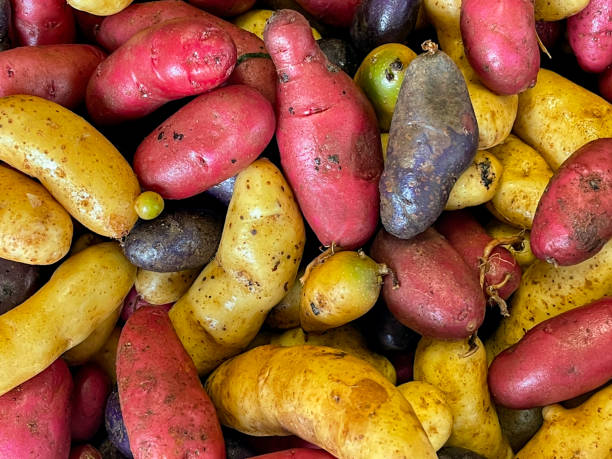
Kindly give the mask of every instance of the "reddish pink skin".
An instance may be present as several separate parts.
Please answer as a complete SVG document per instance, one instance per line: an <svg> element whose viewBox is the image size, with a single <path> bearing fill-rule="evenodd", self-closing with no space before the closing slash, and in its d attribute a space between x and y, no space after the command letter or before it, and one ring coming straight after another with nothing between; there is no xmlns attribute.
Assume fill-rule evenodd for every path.
<svg viewBox="0 0 612 459"><path fill-rule="evenodd" d="M65 459L70 453L70 401L73 385L71 374L66 364L62 359L58 359L42 372L0 397L0 457L11 458Z"/></svg>
<svg viewBox="0 0 612 459"><path fill-rule="evenodd" d="M462 210L443 213L435 224L435 229L444 236L472 270L476 277L480 277L480 259L483 255L486 247L493 239L487 234L485 230L472 215L469 211ZM520 267L510 252L505 248L498 246L493 249L488 259L489 268L485 276L485 287L501 283L509 273L511 277L508 281L497 293L501 298L506 299L517 289L520 283L521 273Z"/></svg>
<svg viewBox="0 0 612 459"><path fill-rule="evenodd" d="M143 117L170 101L203 93L223 84L232 72L236 62L236 48L229 35L203 18L181 18L162 23L139 32L114 52L98 66L87 87L86 100L88 113L96 124L114 124Z"/></svg>
<svg viewBox="0 0 612 459"><path fill-rule="evenodd" d="M76 29L73 9L63 0L11 0L15 34L21 46L44 45L66 43L73 43L76 35Z"/></svg>
<svg viewBox="0 0 612 459"><path fill-rule="evenodd" d="M295 435L290 435L286 436L262 436L264 437L247 436L246 438L249 445L255 452L262 454L274 453L281 450L298 449L302 449L306 448L311 449L320 449L319 447L308 442Z"/></svg>
<svg viewBox="0 0 612 459"><path fill-rule="evenodd" d="M184 2L176 0L161 0L156 1L132 4L117 14L106 17L101 24L97 37L98 42L109 51L115 50L135 34L143 29L160 23L167 20L182 17L201 17L206 19L229 34L234 42L237 50L238 58L244 54L259 53L266 53L263 41L255 35L240 28L235 25ZM262 93L271 103L275 103L276 93L276 72L272 60L265 58L250 58L237 65L230 77L228 84L243 84L253 87Z"/></svg>
<svg viewBox="0 0 612 459"><path fill-rule="evenodd" d="M98 16L82 11L78 10L74 10L74 14L77 27L81 33L89 43L97 44L97 35L99 31L101 24L105 18L105 16Z"/></svg>
<svg viewBox="0 0 612 459"><path fill-rule="evenodd" d="M107 375L101 368L94 364L86 364L78 369L74 376L74 389L72 397L71 426L71 433L72 441L86 441L91 439L95 435L103 420L106 401L111 390L110 382Z"/></svg>
<svg viewBox="0 0 612 459"><path fill-rule="evenodd" d="M144 307L139 309L128 319L119 338L117 360L118 391L122 413L134 458L173 457L225 458L225 449L223 435L213 404L202 386L195 366L175 333L167 312L155 307Z"/></svg>
<svg viewBox="0 0 612 459"><path fill-rule="evenodd" d="M253 88L243 85L232 85L201 95L180 109L143 140L135 153L133 165L141 185L146 189L156 191L166 199L182 199L196 195L235 175L255 160L263 151L273 137L276 125L274 110L269 101Z"/></svg>
<svg viewBox="0 0 612 459"><path fill-rule="evenodd" d="M460 26L466 54L468 60L484 84L493 91L502 95L516 94L535 85L540 64L540 55L535 26L534 9L533 0L462 0Z"/></svg>
<svg viewBox="0 0 612 459"><path fill-rule="evenodd" d="M396 386L413 380L413 374L414 354L413 350L408 352L404 351L391 354L389 358L394 367L396 371Z"/></svg>
<svg viewBox="0 0 612 459"><path fill-rule="evenodd" d="M611 66L599 76L599 81L598 79L599 87L599 91L601 96L610 102L612 102L612 66Z"/></svg>
<svg viewBox="0 0 612 459"><path fill-rule="evenodd" d="M78 445L71 449L69 459L103 459L101 454L97 449L92 446L88 444Z"/></svg>
<svg viewBox="0 0 612 459"><path fill-rule="evenodd" d="M379 263L384 263L391 269L399 283L399 288L393 289L394 282L385 282L382 291L383 297L388 308L398 321L422 335L440 339L461 339L469 336L477 330L483 322L485 311L485 297L476 277L457 252L444 237L431 227L424 232L411 239L406 240L397 238L381 229L374 240L371 249L371 257Z"/></svg>
<svg viewBox="0 0 612 459"><path fill-rule="evenodd" d="M288 449L290 450L279 451L253 457L250 459L332 459L336 457L321 449L301 448Z"/></svg>
<svg viewBox="0 0 612 459"><path fill-rule="evenodd" d="M106 53L94 46L79 44L58 44L54 45L24 46L0 52L0 97L16 94L26 94L41 97L52 101L70 109L77 107L84 101L87 84L91 75L99 64L106 57Z"/></svg>
<svg viewBox="0 0 612 459"><path fill-rule="evenodd" d="M577 264L595 255L612 236L612 138L602 138L587 143L572 154L553 175L538 204L534 217L530 239L532 251L537 258L565 266Z"/></svg>
<svg viewBox="0 0 612 459"><path fill-rule="evenodd" d="M537 34L545 47L550 50L555 44L561 35L563 27L563 21L536 21L535 25Z"/></svg>
<svg viewBox="0 0 612 459"><path fill-rule="evenodd" d="M128 319L135 311L144 306L153 306L161 308L168 312L174 303L169 303L161 305L152 305L140 297L134 286L132 288L124 300L123 307L121 311L121 319L126 322Z"/></svg>
<svg viewBox="0 0 612 459"><path fill-rule="evenodd" d="M598 73L604 71L612 62L612 0L590 0L589 4L583 10L567 19L568 40L581 68L588 72Z"/></svg>
<svg viewBox="0 0 612 459"><path fill-rule="evenodd" d="M308 12L318 19L323 23L338 27L346 28L350 27L354 16L359 5L361 4L362 0L296 0L296 2Z"/></svg>
<svg viewBox="0 0 612 459"><path fill-rule="evenodd" d="M208 12L216 16L225 17L235 16L245 12L251 9L255 3L255 0L188 0L191 4Z"/></svg>
<svg viewBox="0 0 612 459"><path fill-rule="evenodd" d="M276 134L283 170L294 191L304 216L323 245L335 244L350 249L360 247L371 238L377 226L379 215L379 198L378 183L383 167L381 147L376 117L371 104L349 76L331 65L314 41L309 24L303 16L292 10L282 10L271 17L264 32L264 41L277 69L279 80L277 87L277 129Z"/></svg>
<svg viewBox="0 0 612 459"><path fill-rule="evenodd" d="M531 329L519 342L502 352L493 361L488 372L488 384L492 395L497 403L513 409L526 409L556 403L578 396L598 387L612 378L612 297L607 297L585 306L573 309L543 322Z"/></svg>

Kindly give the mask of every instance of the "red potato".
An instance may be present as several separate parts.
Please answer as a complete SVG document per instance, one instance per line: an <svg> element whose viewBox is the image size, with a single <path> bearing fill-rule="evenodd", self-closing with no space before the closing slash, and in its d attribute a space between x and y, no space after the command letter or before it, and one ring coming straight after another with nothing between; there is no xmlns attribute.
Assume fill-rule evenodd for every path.
<svg viewBox="0 0 612 459"><path fill-rule="evenodd" d="M70 454L70 400L73 384L70 372L66 364L62 359L58 359L43 371L0 397L0 458L65 459Z"/></svg>
<svg viewBox="0 0 612 459"><path fill-rule="evenodd" d="M606 297L582 307L573 309L543 322L533 328L517 343L499 354L490 365L488 376L488 382L491 393L497 403L512 409L527 409L559 402L581 395L604 384L612 378L612 297Z"/></svg>
<svg viewBox="0 0 612 459"><path fill-rule="evenodd" d="M141 184L145 189L156 191L165 199L184 199L198 194L235 175L255 160L264 150L274 135L276 121L272 105L256 89L243 85L232 85L201 95L180 109L143 140L136 150L133 166Z"/></svg>
<svg viewBox="0 0 612 459"><path fill-rule="evenodd" d="M238 15L247 11L252 8L255 3L255 0L188 0L188 2L217 16L226 17Z"/></svg>
<svg viewBox="0 0 612 459"><path fill-rule="evenodd" d="M505 303L499 301L506 300L519 287L521 275L521 268L511 253L505 248L495 244L494 239L489 236L485 230L469 211L465 210L444 212L436 222L435 227L450 243L479 279L482 267L484 274L484 287L486 295L499 303L504 314Z"/></svg>
<svg viewBox="0 0 612 459"><path fill-rule="evenodd" d="M139 32L113 53L98 66L87 87L86 97L87 111L96 124L116 124L124 121L143 117L170 101L203 93L218 86L227 80L236 63L236 48L230 36L203 18L181 18L162 23Z"/></svg>
<svg viewBox="0 0 612 459"><path fill-rule="evenodd" d="M322 244L328 246L332 243L350 249L360 247L374 234L379 218L379 197L378 184L383 167L382 155L377 120L371 104L348 75L329 62L314 40L309 24L303 16L292 10L280 10L269 19L264 32L264 41L277 69L279 80L277 87L277 126L276 137L285 174L295 193L304 216Z"/></svg>
<svg viewBox="0 0 612 459"><path fill-rule="evenodd" d="M159 305L153 305L144 300L138 293L135 287L132 288L124 300L124 301L120 316L123 321L127 321L130 316L137 310L144 306L153 306L163 308L167 313L170 309L174 303L170 303Z"/></svg>
<svg viewBox="0 0 612 459"><path fill-rule="evenodd" d="M69 459L103 459L102 455L97 449L92 446L88 444L83 444L85 445L80 445L76 446L71 449Z"/></svg>
<svg viewBox="0 0 612 459"><path fill-rule="evenodd" d="M276 73L273 63L268 57L263 41L255 35L233 24L179 0L160 0L133 4L117 14L106 17L101 24L97 37L98 42L109 51L113 51L142 29L158 24L167 20L182 17L203 17L229 34L234 42L237 50L238 62L228 81L231 84L244 84L255 88L273 104L276 97Z"/></svg>
<svg viewBox="0 0 612 459"><path fill-rule="evenodd" d="M583 10L567 19L567 28L568 40L580 66L584 71L598 73L604 71L612 62L612 0L590 0L587 6Z"/></svg>
<svg viewBox="0 0 612 459"><path fill-rule="evenodd" d="M74 42L76 34L76 29L73 9L63 0L12 0L14 30L19 44L25 46L57 44Z"/></svg>
<svg viewBox="0 0 612 459"><path fill-rule="evenodd" d="M212 402L203 388L192 360L183 347L174 330L166 312L158 307L143 307L135 312L127 321L120 335L116 362L120 405L134 459L158 457L196 457L216 459L225 456L225 448L221 428Z"/></svg>
<svg viewBox="0 0 612 459"><path fill-rule="evenodd" d="M295 435L279 436L264 436L258 437L249 435L245 437L247 444L259 455L273 453L283 450L298 449L320 449L319 447Z"/></svg>
<svg viewBox="0 0 612 459"><path fill-rule="evenodd" d="M26 46L10 49L0 53L0 68L5 69L0 74L0 97L19 94L35 95L52 101L70 109L77 107L84 101L87 84L90 77L98 65L106 57L106 53L94 46L79 44L57 44L55 45Z"/></svg>
<svg viewBox="0 0 612 459"><path fill-rule="evenodd" d="M299 448L292 449L289 449L251 457L250 459L332 459L336 457L321 449Z"/></svg>
<svg viewBox="0 0 612 459"><path fill-rule="evenodd" d="M600 95L608 101L612 103L612 66L611 66L599 76L598 82Z"/></svg>
<svg viewBox="0 0 612 459"><path fill-rule="evenodd" d="M560 37L564 27L564 22L560 21L536 21L535 25L537 34L541 41L544 46L548 49L552 48Z"/></svg>
<svg viewBox="0 0 612 459"><path fill-rule="evenodd" d="M324 23L337 27L348 28L351 24L356 11L362 0L296 0L298 4L305 9L309 13Z"/></svg>
<svg viewBox="0 0 612 459"><path fill-rule="evenodd" d="M83 11L74 9L74 12L76 24L78 29L85 39L90 43L97 44L97 36L101 24L105 18L105 16L99 16Z"/></svg>
<svg viewBox="0 0 612 459"><path fill-rule="evenodd" d="M540 54L535 25L533 0L462 0L461 5L460 26L467 59L486 87L497 93L503 95L517 94L535 85L540 64Z"/></svg>
<svg viewBox="0 0 612 459"><path fill-rule="evenodd" d="M382 292L384 300L392 314L402 323L422 335L439 339L459 339L467 337L474 333L483 322L485 311L485 297L476 277L460 256L444 237L430 227L424 232L411 239L399 239L381 229L374 240L371 249L371 257L379 263L385 263L395 275L395 281L385 281Z"/></svg>
<svg viewBox="0 0 612 459"><path fill-rule="evenodd" d="M95 434L101 425L104 418L104 412L107 398L111 390L109 378L104 371L98 366L94 364L86 364L78 369L74 377L74 389L72 397L71 426L71 435L72 441L86 441L91 439Z"/></svg>
<svg viewBox="0 0 612 459"><path fill-rule="evenodd" d="M537 258L564 266L577 264L595 255L612 236L612 138L601 138L587 143L566 159L550 180L536 208L530 237L531 249Z"/></svg>

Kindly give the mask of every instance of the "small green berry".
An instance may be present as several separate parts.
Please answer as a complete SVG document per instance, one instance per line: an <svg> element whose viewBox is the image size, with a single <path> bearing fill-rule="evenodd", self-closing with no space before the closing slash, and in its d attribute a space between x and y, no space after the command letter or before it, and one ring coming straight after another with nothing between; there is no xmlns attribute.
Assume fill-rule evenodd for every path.
<svg viewBox="0 0 612 459"><path fill-rule="evenodd" d="M139 217L144 220L150 220L155 218L160 215L164 208L164 200L158 193L151 191L145 191L136 198L135 205L135 210Z"/></svg>

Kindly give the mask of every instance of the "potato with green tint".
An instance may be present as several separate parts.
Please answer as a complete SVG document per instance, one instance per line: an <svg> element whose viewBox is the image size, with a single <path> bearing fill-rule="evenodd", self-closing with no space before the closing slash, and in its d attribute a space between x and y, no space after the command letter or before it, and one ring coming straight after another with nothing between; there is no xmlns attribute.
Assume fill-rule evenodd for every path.
<svg viewBox="0 0 612 459"><path fill-rule="evenodd" d="M496 405L496 409L502 430L508 439L512 449L516 452L522 448L528 440L535 435L542 425L543 420L542 415L542 407L518 410L504 407L500 405Z"/></svg>
<svg viewBox="0 0 612 459"><path fill-rule="evenodd" d="M375 48L365 57L354 76L354 80L364 92L374 107L379 123L381 131L388 132L401 85L404 79L404 75L409 63L416 57L416 53L406 46L398 43L388 43Z"/></svg>
<svg viewBox="0 0 612 459"><path fill-rule="evenodd" d="M300 309L299 307L302 289L302 285L299 279L304 275L304 271L302 268L298 273L296 279L285 296L281 300L270 312L266 319L266 323L269 327L277 329L288 329L300 326Z"/></svg>
<svg viewBox="0 0 612 459"><path fill-rule="evenodd" d="M528 230L520 229L494 219L492 219L485 227L485 229L491 238L498 239L513 238L519 236L523 238L522 242L517 244L511 245L502 244L503 247L510 251L523 270L536 260L535 256L531 250L530 241L530 233Z"/></svg>
<svg viewBox="0 0 612 459"><path fill-rule="evenodd" d="M151 304L158 305L176 302L189 288L201 270L201 268L190 269L181 271L162 273L147 270L139 268L137 272L135 284L136 290L143 300Z"/></svg>
<svg viewBox="0 0 612 459"><path fill-rule="evenodd" d="M267 20L274 14L274 10L266 9L251 9L251 10L238 16L232 20L233 24L245 30L254 34L258 37L263 40L263 33L265 26ZM322 38L320 33L313 27L311 27L314 39L318 40Z"/></svg>
<svg viewBox="0 0 612 459"><path fill-rule="evenodd" d="M377 263L361 251L342 251L323 256L314 261L314 265L310 271L305 277L300 300L300 320L302 328L307 331L322 331L346 324L360 317L372 308L378 298L383 281L382 276L389 273L386 265Z"/></svg>
<svg viewBox="0 0 612 459"><path fill-rule="evenodd" d="M496 193L503 175L503 167L500 161L496 157L489 153L484 151L478 151L475 156L470 166L459 176L452 189L444 210L456 210L483 204L491 200Z"/></svg>
<svg viewBox="0 0 612 459"><path fill-rule="evenodd" d="M414 368L414 379L432 384L445 394L453 415L453 431L446 445L466 448L492 459L511 459L513 454L507 439L503 436L500 425L487 385L487 361L484 347L479 338L456 340L440 340L424 337L419 342L415 353Z"/></svg>

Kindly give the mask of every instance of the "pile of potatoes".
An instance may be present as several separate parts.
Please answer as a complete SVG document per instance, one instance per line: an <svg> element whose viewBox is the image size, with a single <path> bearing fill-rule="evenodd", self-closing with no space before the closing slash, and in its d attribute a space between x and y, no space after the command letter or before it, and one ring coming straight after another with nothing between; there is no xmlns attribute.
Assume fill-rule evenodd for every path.
<svg viewBox="0 0 612 459"><path fill-rule="evenodd" d="M0 0L0 457L13 458L401 458L612 458L612 119L612 0L100 0Z"/></svg>

